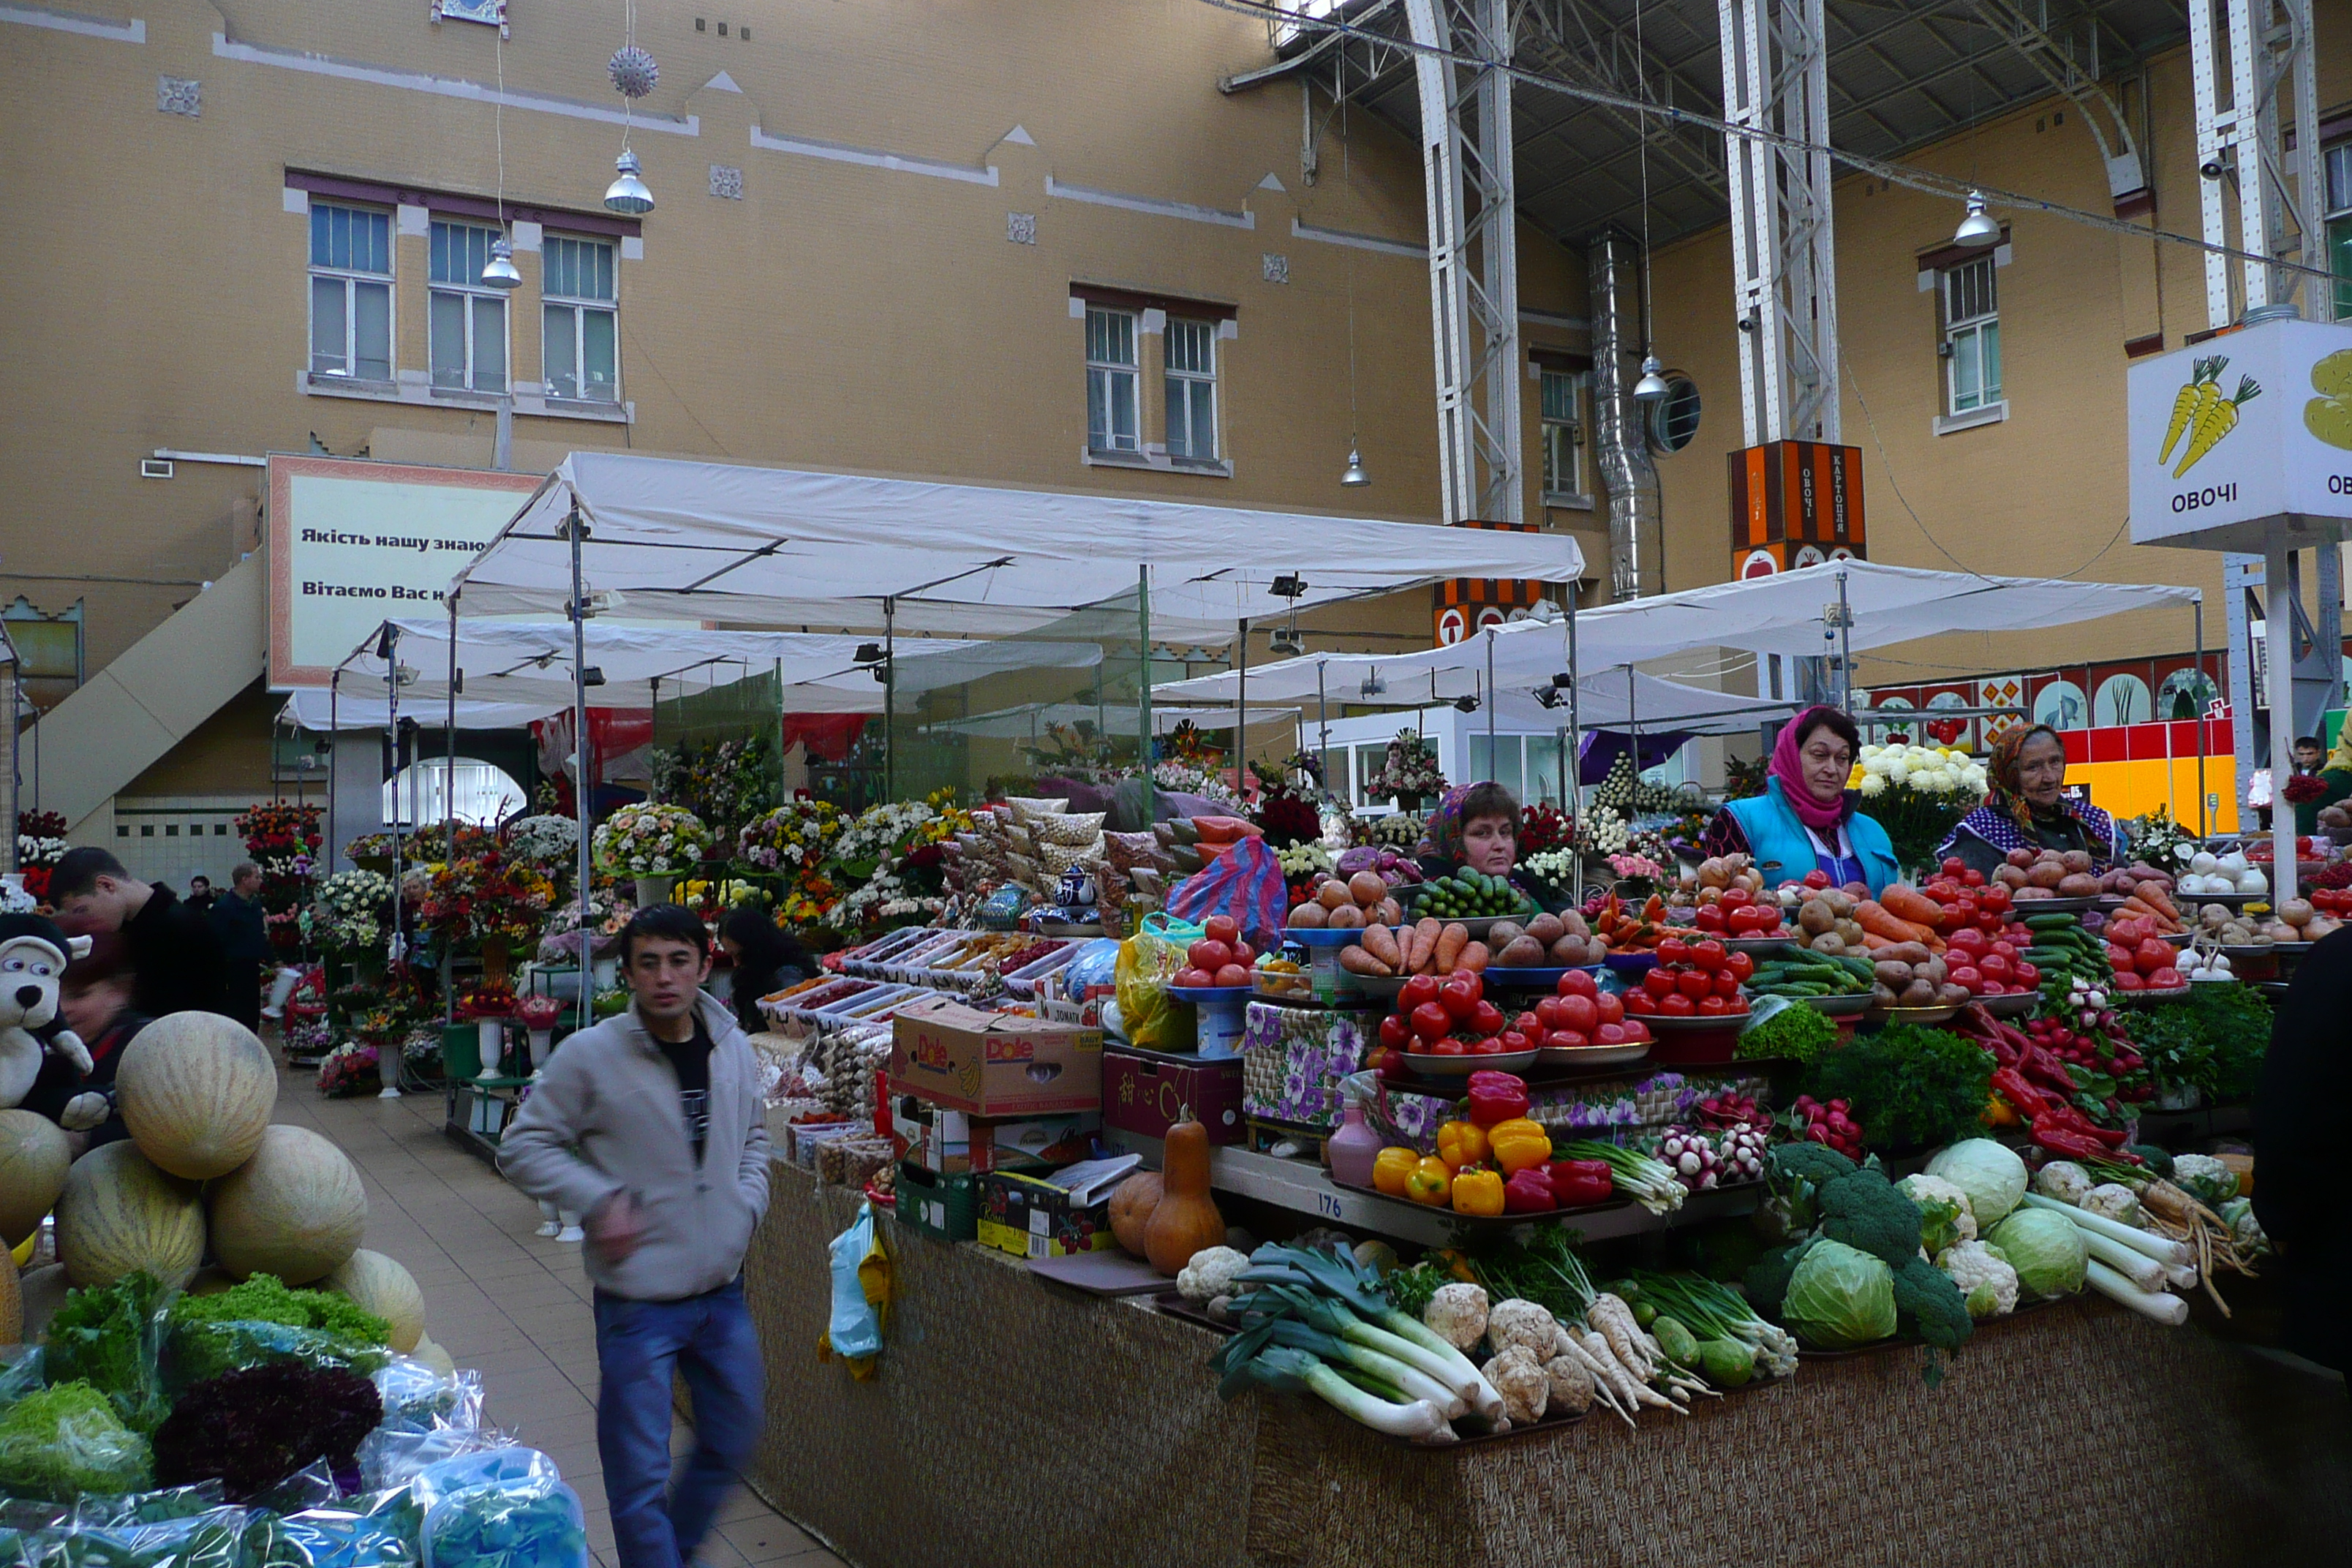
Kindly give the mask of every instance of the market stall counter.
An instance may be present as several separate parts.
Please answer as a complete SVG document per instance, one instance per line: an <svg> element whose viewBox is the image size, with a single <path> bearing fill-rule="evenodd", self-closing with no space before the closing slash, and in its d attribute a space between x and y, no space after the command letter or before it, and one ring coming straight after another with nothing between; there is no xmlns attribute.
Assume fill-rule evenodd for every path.
<svg viewBox="0 0 2352 1568"><path fill-rule="evenodd" d="M1434 1450L1381 1439L1313 1402L1248 1397L1224 1405L1203 1369L1220 1336L1135 1299L1095 1298L1045 1284L1021 1261L974 1245L944 1245L886 1221L893 1291L885 1352L870 1382L812 1353L826 1322L825 1245L855 1218L859 1197L779 1163L773 1205L747 1257L746 1281L767 1360L769 1428L750 1479L759 1495L856 1562L895 1568L1087 1565L1443 1563L1457 1568L1563 1559L1681 1565L1726 1563L2220 1563L2336 1561L2352 1521L2352 1458L2341 1385L2252 1356L2196 1331L2170 1331L2087 1296L1986 1324L1931 1389L1916 1346L1805 1357L1797 1376L1706 1401L1687 1418L1649 1413L1633 1431L1598 1409L1580 1421Z"/></svg>

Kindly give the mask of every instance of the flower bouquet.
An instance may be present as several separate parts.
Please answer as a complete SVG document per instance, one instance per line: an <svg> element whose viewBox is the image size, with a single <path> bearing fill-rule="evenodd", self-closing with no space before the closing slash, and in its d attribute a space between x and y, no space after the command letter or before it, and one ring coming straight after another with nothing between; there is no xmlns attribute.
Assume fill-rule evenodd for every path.
<svg viewBox="0 0 2352 1568"><path fill-rule="evenodd" d="M1903 744L1865 745L1860 750L1849 784L1862 795L1862 808L1887 832L1899 865L1908 869L1925 865L1962 817L1982 802L1987 792L1984 767L1958 750Z"/></svg>
<svg viewBox="0 0 2352 1568"><path fill-rule="evenodd" d="M317 1085L321 1094L331 1098L343 1098L380 1092L379 1054L377 1047L356 1039L333 1048L319 1063Z"/></svg>
<svg viewBox="0 0 2352 1568"><path fill-rule="evenodd" d="M593 841L595 867L610 874L637 879L639 904L650 902L660 889L651 885L697 868L713 843L712 837L699 818L681 806L635 803L615 812L595 829Z"/></svg>
<svg viewBox="0 0 2352 1568"><path fill-rule="evenodd" d="M562 1016L562 1006L551 996L534 994L521 999L515 1013L529 1032L530 1065L534 1073L541 1067L552 1045L552 1032Z"/></svg>
<svg viewBox="0 0 2352 1568"><path fill-rule="evenodd" d="M324 880L311 915L310 936L322 947L344 955L380 954L392 905L394 887L388 877L372 870L355 869L336 873Z"/></svg>
<svg viewBox="0 0 2352 1568"><path fill-rule="evenodd" d="M286 1055L290 1063L318 1062L334 1049L333 1030L323 1017L312 1017L289 1025L285 1035Z"/></svg>
<svg viewBox="0 0 2352 1568"><path fill-rule="evenodd" d="M1570 841L1574 828L1573 821L1558 807L1544 801L1523 807L1517 837L1517 849L1521 859L1563 846Z"/></svg>
<svg viewBox="0 0 2352 1568"><path fill-rule="evenodd" d="M829 857L834 843L843 832L844 821L840 809L829 802L811 799L795 801L747 823L737 834L737 858L743 866L763 872L787 872L813 868Z"/></svg>
<svg viewBox="0 0 2352 1568"><path fill-rule="evenodd" d="M61 860L70 847L65 836L69 826L60 812L20 810L16 826L19 867L27 872L40 869L45 891L47 871Z"/></svg>
<svg viewBox="0 0 2352 1568"><path fill-rule="evenodd" d="M468 1020L506 1020L516 1016L519 1004L517 994L511 986L503 983L484 980L463 994L457 1007L457 1016Z"/></svg>
<svg viewBox="0 0 2352 1568"><path fill-rule="evenodd" d="M508 857L521 863L555 871L568 870L573 867L579 837L579 825L572 817L550 815L539 815L515 818L506 825L500 835Z"/></svg>
<svg viewBox="0 0 2352 1568"><path fill-rule="evenodd" d="M1396 800L1401 810L1443 794L1448 785L1436 752L1418 732L1405 729L1388 743L1383 764L1365 782L1365 794L1373 797L1389 796Z"/></svg>
<svg viewBox="0 0 2352 1568"><path fill-rule="evenodd" d="M2197 836L2171 818L2167 807L2159 805L2144 816L2125 821L2121 826L2135 857L2160 868L2186 869L2201 845Z"/></svg>

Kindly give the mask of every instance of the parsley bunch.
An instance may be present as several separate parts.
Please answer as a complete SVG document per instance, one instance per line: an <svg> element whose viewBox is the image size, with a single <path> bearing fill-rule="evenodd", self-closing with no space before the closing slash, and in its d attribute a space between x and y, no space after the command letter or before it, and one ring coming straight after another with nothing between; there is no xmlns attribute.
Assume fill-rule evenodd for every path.
<svg viewBox="0 0 2352 1568"><path fill-rule="evenodd" d="M1972 1136L1979 1128L1979 1117L1989 1099L1994 1058L1969 1039L1945 1030L1895 1023L1817 1058L1805 1075L1805 1091L1821 1100L1846 1100L1868 1145L1882 1149L1926 1148Z"/></svg>

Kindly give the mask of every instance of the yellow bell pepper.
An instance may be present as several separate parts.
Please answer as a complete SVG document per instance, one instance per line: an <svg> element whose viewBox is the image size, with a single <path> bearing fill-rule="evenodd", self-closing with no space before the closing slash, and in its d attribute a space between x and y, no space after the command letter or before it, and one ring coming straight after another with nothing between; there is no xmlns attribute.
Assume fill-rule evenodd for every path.
<svg viewBox="0 0 2352 1568"><path fill-rule="evenodd" d="M1373 1170L1373 1186L1381 1194L1394 1197L1407 1196L1409 1180L1423 1158L1418 1150L1405 1146L1390 1146L1382 1149L1377 1157Z"/></svg>
<svg viewBox="0 0 2352 1568"><path fill-rule="evenodd" d="M1455 1174L1452 1186L1452 1206L1455 1212L1474 1215L1494 1215L1502 1214L1505 1205L1505 1178L1501 1173L1487 1169L1466 1169Z"/></svg>
<svg viewBox="0 0 2352 1568"><path fill-rule="evenodd" d="M1449 1170L1456 1171L1486 1162L1489 1152L1489 1139L1486 1130L1468 1121L1455 1120L1442 1123L1437 1137L1437 1157L1444 1161Z"/></svg>
<svg viewBox="0 0 2352 1568"><path fill-rule="evenodd" d="M1444 1206L1449 1199L1453 1184L1453 1173L1442 1160L1433 1156L1421 1158L1407 1179L1406 1194L1412 1201L1430 1206Z"/></svg>
<svg viewBox="0 0 2352 1568"><path fill-rule="evenodd" d="M1551 1158L1551 1141L1541 1125L1524 1117L1502 1121L1486 1131L1493 1159L1507 1177L1528 1166L1540 1165Z"/></svg>
<svg viewBox="0 0 2352 1568"><path fill-rule="evenodd" d="M1996 1092L1990 1095L1988 1102L1979 1114L1979 1121L1990 1127L2005 1127L2018 1125L2021 1120L2017 1111L2006 1100Z"/></svg>

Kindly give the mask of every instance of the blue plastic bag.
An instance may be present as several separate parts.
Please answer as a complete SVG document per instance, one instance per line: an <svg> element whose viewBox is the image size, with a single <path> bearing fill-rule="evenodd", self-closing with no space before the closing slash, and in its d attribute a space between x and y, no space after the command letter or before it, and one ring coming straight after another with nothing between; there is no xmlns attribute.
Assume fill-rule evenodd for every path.
<svg viewBox="0 0 2352 1568"><path fill-rule="evenodd" d="M839 1354L848 1362L854 1377L861 1381L871 1377L883 1345L884 1321L890 1287L890 1265L877 1231L872 1204L863 1202L854 1223L829 1244L832 1305L827 1332L820 1339L820 1355Z"/></svg>

